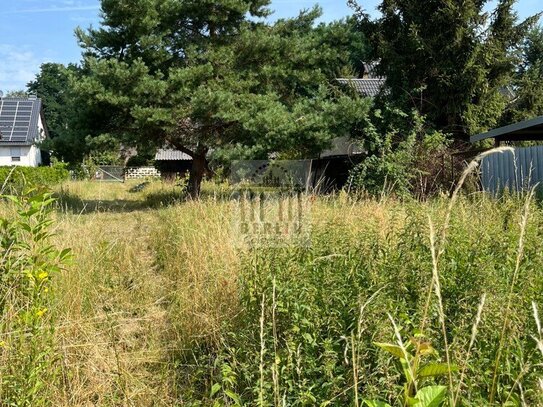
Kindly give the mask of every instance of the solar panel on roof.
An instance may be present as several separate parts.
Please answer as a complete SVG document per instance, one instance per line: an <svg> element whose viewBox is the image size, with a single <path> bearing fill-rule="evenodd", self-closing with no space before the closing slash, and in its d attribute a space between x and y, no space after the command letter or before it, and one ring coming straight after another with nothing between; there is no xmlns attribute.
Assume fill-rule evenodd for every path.
<svg viewBox="0 0 543 407"><path fill-rule="evenodd" d="M0 142L22 143L28 144L32 143L36 140L38 133L38 122L40 111L40 103L39 99L34 100L20 99L0 99L0 131L2 135Z"/></svg>

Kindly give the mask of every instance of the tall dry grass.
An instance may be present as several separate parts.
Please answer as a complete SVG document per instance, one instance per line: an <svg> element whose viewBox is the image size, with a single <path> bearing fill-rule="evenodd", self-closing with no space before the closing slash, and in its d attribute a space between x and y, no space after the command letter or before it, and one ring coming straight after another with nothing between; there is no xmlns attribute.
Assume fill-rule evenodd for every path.
<svg viewBox="0 0 543 407"><path fill-rule="evenodd" d="M224 194L208 194L202 202L182 202L177 187L156 182L139 192L128 192L135 185L80 183L64 184L56 217L54 245L72 247L74 260L53 282L57 298L51 312L55 317L56 375L47 386L50 401L62 406L165 405L363 405L363 399L380 398L393 405L403 383L396 363L372 343L401 340L406 347L419 334L420 320L427 319L424 336L440 354L430 357L460 366L447 378L434 381L449 386L452 403L459 405L485 405L493 387L492 372L498 359L496 403L519 400L535 406L542 402L539 384L541 356L533 339L532 301L543 304L543 259L539 255L543 212L535 202L528 203L531 214L521 229L517 223L526 211L523 198L511 196L497 200L478 194L467 197L458 193L452 209L448 197L427 202L359 199L343 194L313 199L311 246L258 249L240 248L232 226L236 206L221 198ZM431 243L428 215L436 224L438 240ZM500 344L505 309L507 313L507 340ZM429 288L440 293L439 301L426 302ZM523 241L523 256L518 260L518 239ZM446 229L446 246L442 246L441 232ZM398 327L391 326L389 313Z"/></svg>

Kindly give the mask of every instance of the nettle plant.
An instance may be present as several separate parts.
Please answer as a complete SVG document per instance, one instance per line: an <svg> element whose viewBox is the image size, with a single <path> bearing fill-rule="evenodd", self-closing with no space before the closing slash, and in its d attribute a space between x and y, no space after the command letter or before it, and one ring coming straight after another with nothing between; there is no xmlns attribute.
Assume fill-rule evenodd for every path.
<svg viewBox="0 0 543 407"><path fill-rule="evenodd" d="M8 405L22 406L39 404L45 397L43 390L55 377L54 358L54 324L50 310L54 298L51 279L70 258L70 249L59 250L50 244L52 217L52 206L55 200L51 193L32 189L18 196L10 195L0 195L1 201L13 204L5 206L9 215L0 218L0 246L2 253L0 260L0 304L2 315L0 319L0 398Z"/></svg>
<svg viewBox="0 0 543 407"><path fill-rule="evenodd" d="M435 348L433 348L430 342L421 337L412 337L408 343L404 343L398 331L396 333L398 344L384 343L375 343L376 346L387 352L396 358L400 364L404 382L403 402L402 406L433 407L437 407L443 405L448 396L448 390L447 386L433 384L436 378L449 375L453 371L457 370L456 366L438 362L439 355ZM388 403L378 400L364 400L365 405L369 407L390 407Z"/></svg>

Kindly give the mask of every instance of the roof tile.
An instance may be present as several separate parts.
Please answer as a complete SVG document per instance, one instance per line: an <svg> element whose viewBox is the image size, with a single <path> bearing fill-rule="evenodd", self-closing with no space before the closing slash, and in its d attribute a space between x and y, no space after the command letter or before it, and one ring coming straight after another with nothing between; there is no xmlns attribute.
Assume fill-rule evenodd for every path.
<svg viewBox="0 0 543 407"><path fill-rule="evenodd" d="M377 96L385 84L385 78L372 78L352 79L340 78L336 80L343 85L350 86L358 92L364 96L369 97L373 97Z"/></svg>

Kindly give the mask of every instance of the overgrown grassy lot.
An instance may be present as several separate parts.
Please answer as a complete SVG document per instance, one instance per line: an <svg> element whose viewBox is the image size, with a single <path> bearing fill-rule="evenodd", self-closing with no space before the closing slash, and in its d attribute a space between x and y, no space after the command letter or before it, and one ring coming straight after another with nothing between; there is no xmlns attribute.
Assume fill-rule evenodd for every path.
<svg viewBox="0 0 543 407"><path fill-rule="evenodd" d="M543 305L543 212L538 203L518 196L493 200L481 194L462 196L453 204L448 222L449 197L422 203L413 201L357 199L344 195L314 198L311 211L312 227L310 247L238 248L231 223L236 209L216 187L208 186L202 202L180 201L176 187L155 181L141 191L129 192L135 184L105 184L74 181L56 189L59 200L55 205L52 242L55 248L72 248L72 260L46 278L49 284L36 298L50 294L46 311L38 312L40 328L14 329L13 315L18 315L6 294L3 298L4 315L1 322L1 393L6 405L105 406L323 405L362 406L365 400L380 400L394 406L465 405L543 405L541 335L531 302ZM13 202L1 203L0 215L13 220ZM421 399L422 395L433 391L437 405ZM30 369L22 361L39 361L40 369ZM36 386L28 386L27 372L34 374ZM51 345L36 346L39 337ZM2 283L13 291L21 285Z"/></svg>

